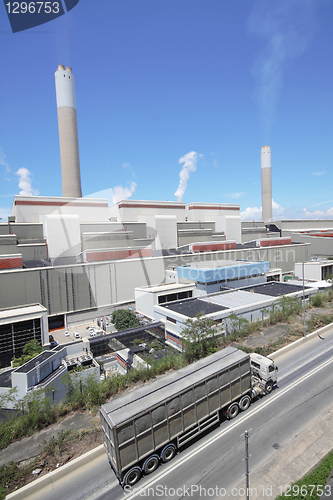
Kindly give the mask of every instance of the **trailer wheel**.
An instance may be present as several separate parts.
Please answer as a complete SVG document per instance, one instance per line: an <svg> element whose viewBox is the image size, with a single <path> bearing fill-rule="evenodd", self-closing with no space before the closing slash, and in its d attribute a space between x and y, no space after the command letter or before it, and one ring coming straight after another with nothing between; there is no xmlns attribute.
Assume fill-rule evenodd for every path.
<svg viewBox="0 0 333 500"><path fill-rule="evenodd" d="M229 406L227 413L227 415L228 419L232 419L236 417L238 415L239 411L239 407L237 403L233 403L233 404Z"/></svg>
<svg viewBox="0 0 333 500"><path fill-rule="evenodd" d="M267 394L268 394L272 392L273 387L273 383L271 380L267 382L265 386L266 395Z"/></svg>
<svg viewBox="0 0 333 500"><path fill-rule="evenodd" d="M161 461L164 463L166 463L173 459L176 453L176 447L174 444L170 444L164 447L161 453Z"/></svg>
<svg viewBox="0 0 333 500"><path fill-rule="evenodd" d="M159 457L156 455L151 455L144 463L142 469L146 475L150 474L156 470L158 468L159 464Z"/></svg>
<svg viewBox="0 0 333 500"><path fill-rule="evenodd" d="M138 482L141 477L141 469L138 467L134 467L128 471L125 475L124 477L123 484L126 485L132 486Z"/></svg>
<svg viewBox="0 0 333 500"><path fill-rule="evenodd" d="M243 396L239 402L239 407L241 411L244 411L248 409L251 403L251 399L250 396L246 395L244 397Z"/></svg>

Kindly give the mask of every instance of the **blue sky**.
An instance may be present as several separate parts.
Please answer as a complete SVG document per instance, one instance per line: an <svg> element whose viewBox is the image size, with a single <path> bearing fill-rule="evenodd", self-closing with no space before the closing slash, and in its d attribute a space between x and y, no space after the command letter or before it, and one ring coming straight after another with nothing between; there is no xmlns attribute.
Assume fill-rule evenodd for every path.
<svg viewBox="0 0 333 500"><path fill-rule="evenodd" d="M260 171L260 147L269 144L272 151L272 186L275 218L308 217L333 217L333 97L333 3L328 0L81 0L79 4L64 16L39 27L12 34L4 5L0 7L1 74L0 83L0 216L6 221L15 194L22 192L47 196L61 196L61 175L54 74L59 63L72 67L75 78L83 197L108 189L135 199L176 201L180 170L187 160L188 178L181 200L188 202L238 203L247 219L260 218L261 196Z"/></svg>

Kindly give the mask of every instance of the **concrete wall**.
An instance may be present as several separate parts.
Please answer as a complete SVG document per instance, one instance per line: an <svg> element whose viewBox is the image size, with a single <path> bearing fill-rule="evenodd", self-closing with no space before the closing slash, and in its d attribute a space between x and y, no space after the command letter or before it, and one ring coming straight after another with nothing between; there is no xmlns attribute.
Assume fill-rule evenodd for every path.
<svg viewBox="0 0 333 500"><path fill-rule="evenodd" d="M212 229L208 228L204 228L200 229L196 228L197 229L178 229L178 246L182 246L190 244L194 242L206 242L212 240L212 233L213 235Z"/></svg>
<svg viewBox="0 0 333 500"><path fill-rule="evenodd" d="M46 243L39 243L35 244L19 244L17 245L17 249L22 255L23 261L30 260L48 259L47 251L47 248L45 244Z"/></svg>
<svg viewBox="0 0 333 500"><path fill-rule="evenodd" d="M123 200L109 208L109 217L113 217L120 221L127 222L139 221L138 216L172 215L176 215L177 221L185 221L185 203L181 202L152 201L134 200Z"/></svg>
<svg viewBox="0 0 333 500"><path fill-rule="evenodd" d="M122 231L113 233L108 232L98 233L100 232L88 233L82 233L82 238L81 247L82 251L92 249L106 249L115 248L119 247L120 248L132 246L137 246L133 239L133 233L129 231Z"/></svg>
<svg viewBox="0 0 333 500"><path fill-rule="evenodd" d="M43 216L52 214L79 215L80 221L103 221L108 222L108 203L106 199L101 199L53 197L25 196L15 196L12 208L12 213L16 218L16 222L38 223L42 222Z"/></svg>
<svg viewBox="0 0 333 500"><path fill-rule="evenodd" d="M134 291L136 287L158 285L165 282L165 272L168 267L189 264L193 262L214 262L218 260L234 260L238 259L254 261L269 261L271 268L281 268L283 273L294 271L294 262L310 261L310 246L298 244L273 247L207 252L196 254L180 255L104 262L100 263L82 264L46 268L5 271L0 272L0 290L7 290L0 294L0 307L7 307L39 302L46 307L49 315L74 311L79 311L134 300Z"/></svg>
<svg viewBox="0 0 333 500"><path fill-rule="evenodd" d="M304 234L296 233L290 233L290 231L282 231L282 236L287 237L291 237L293 242L307 243L311 245L311 250L310 250L312 258L324 258L333 256L333 238L329 238L312 236Z"/></svg>
<svg viewBox="0 0 333 500"><path fill-rule="evenodd" d="M48 246L48 254L50 259L54 260L58 258L73 257L77 255L81 250L81 243L79 219L79 215L62 215L53 214L49 215L46 215L44 221L44 233Z"/></svg>
<svg viewBox="0 0 333 500"><path fill-rule="evenodd" d="M15 235L10 235L6 234L8 235L0 235L0 255L16 254L18 253L17 244L17 239Z"/></svg>
<svg viewBox="0 0 333 500"><path fill-rule="evenodd" d="M16 235L18 240L43 240L43 227L42 223L10 223L10 233ZM8 229L8 224L7 227Z"/></svg>
<svg viewBox="0 0 333 500"><path fill-rule="evenodd" d="M305 230L328 229L333 229L333 220L323 219L293 219L289 220L277 220L273 222L279 229L294 230L298 231L299 230Z"/></svg>

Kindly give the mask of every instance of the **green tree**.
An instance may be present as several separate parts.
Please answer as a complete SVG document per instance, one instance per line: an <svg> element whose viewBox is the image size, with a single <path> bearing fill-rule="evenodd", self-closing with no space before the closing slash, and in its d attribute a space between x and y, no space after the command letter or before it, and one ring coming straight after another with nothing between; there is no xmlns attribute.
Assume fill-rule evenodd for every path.
<svg viewBox="0 0 333 500"><path fill-rule="evenodd" d="M188 319L185 323L185 327L181 332L183 339L183 344L185 348L185 355L188 361L193 361L194 359L198 359L207 355L213 352L217 349L218 343L216 337L216 329L215 322L211 319L206 317L198 313L194 319Z"/></svg>
<svg viewBox="0 0 333 500"><path fill-rule="evenodd" d="M22 352L23 352L22 356L19 358L14 358L13 362L13 366L16 367L20 366L27 362L40 353L44 350L42 346L40 344L36 339L33 339L28 342L27 342L23 348Z"/></svg>
<svg viewBox="0 0 333 500"><path fill-rule="evenodd" d="M117 330L119 331L127 329L136 327L140 325L139 321L133 312L128 310L122 309L118 309L112 313L113 318L113 322Z"/></svg>

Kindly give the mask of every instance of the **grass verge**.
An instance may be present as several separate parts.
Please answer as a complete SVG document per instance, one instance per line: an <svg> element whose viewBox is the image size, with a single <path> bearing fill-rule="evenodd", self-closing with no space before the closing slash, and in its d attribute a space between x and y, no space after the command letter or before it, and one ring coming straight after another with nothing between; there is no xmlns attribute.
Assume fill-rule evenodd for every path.
<svg viewBox="0 0 333 500"><path fill-rule="evenodd" d="M330 499L330 488L326 486L327 480L330 475L333 468L333 451L331 451L322 459L320 463L301 479L291 485L284 494L278 496L275 500L291 499L296 500L318 500L323 495Z"/></svg>

